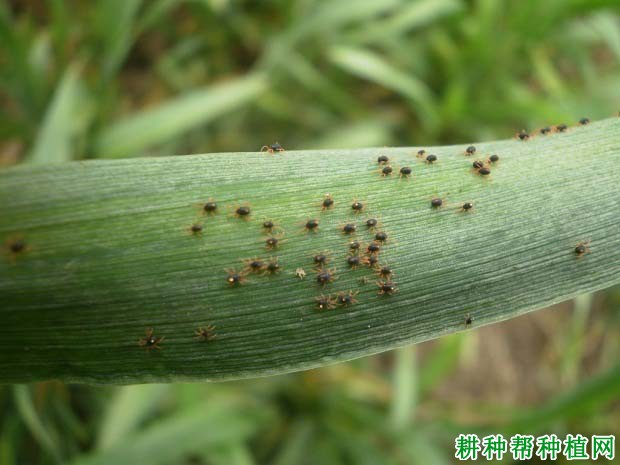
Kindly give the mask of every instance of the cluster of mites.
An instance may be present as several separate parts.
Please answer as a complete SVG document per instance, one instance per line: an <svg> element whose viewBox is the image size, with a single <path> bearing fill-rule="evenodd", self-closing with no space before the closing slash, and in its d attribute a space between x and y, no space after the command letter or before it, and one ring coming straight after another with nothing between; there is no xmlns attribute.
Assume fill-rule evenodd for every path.
<svg viewBox="0 0 620 465"><path fill-rule="evenodd" d="M382 231L376 231L373 241L362 251L362 244L355 239L348 244L350 252L346 260L349 267L353 268L364 265L375 270L380 279L377 283L379 295L391 295L397 291L396 283L392 281L393 271L390 266L379 264L379 253L388 236ZM243 271L227 270L226 280L229 286L238 286L244 281L248 273L263 273L274 274L282 271L276 257L266 261L256 258L245 260L246 266ZM337 305L346 306L356 303L357 292L347 291L334 295L321 295L316 298L316 304L319 310L334 309ZM330 258L324 252L312 256L317 271L316 280L322 287L336 279L336 269L327 267ZM514 136L521 141L527 141L538 134L544 136L554 133L564 133L569 129L565 123L554 126L547 126L531 133L522 130ZM11 261L31 249L24 238L10 238L5 245ZM491 166L499 161L499 155L493 154L485 160L475 160L472 164L473 171L482 176L491 175ZM272 250L278 247L280 238L275 233L278 228L272 220L265 220L262 225L263 229L272 235L265 240L266 249ZM148 350L159 348L166 336L155 336L152 328L148 328L144 337L137 343ZM216 338L214 325L197 328L193 336L200 341L210 341ZM394 171L387 156L382 155L377 158L381 176L391 176ZM579 258L590 252L589 241L582 241L574 246L574 254ZM250 206L244 205L236 207L234 214L238 218L249 219L251 212ZM420 149L416 156L429 164L435 163L439 157ZM286 150L277 142L260 148L272 154ZM210 200L203 205L204 212L211 215L218 210L216 201ZM342 233L349 235L357 232L357 226L353 222L342 225ZM304 226L307 231L318 231L319 223L318 219L309 219ZM335 200L327 193L321 204L323 210L332 208ZM364 211L364 203L355 200L351 205L352 210L357 213ZM399 169L399 177L409 177L412 173L412 169L406 165ZM369 217L366 221L366 227L373 231L378 225L377 219ZM202 233L203 226L196 223L189 228L192 234ZM443 204L442 198L432 198L431 208L440 208ZM473 209L473 202L464 202L459 210L465 212ZM466 147L465 156L472 156L476 154L476 146ZM305 277L305 271L299 267L295 274L300 278ZM583 126L591 121L587 118L581 118L578 123ZM470 325L473 318L467 314L466 325Z"/></svg>
<svg viewBox="0 0 620 465"><path fill-rule="evenodd" d="M491 174L491 165L499 161L499 156L494 154L485 160L475 160L473 163L473 171L482 176L487 176ZM380 155L377 162L381 165L380 172L381 176L387 177L393 175L394 169L390 164L389 159L386 155ZM417 152L417 157L424 160L428 164L432 164L438 161L437 155L428 153L423 148ZM402 166L399 171L399 177L404 178L408 178L412 173L411 167L407 166ZM465 155L470 156L476 153L476 146L469 146L465 151ZM444 202L440 199L433 199L432 204L433 207L440 207ZM469 210L474 206L470 203L463 204L463 210Z"/></svg>
<svg viewBox="0 0 620 465"><path fill-rule="evenodd" d="M354 269L360 266L367 266L375 270L380 279L377 283L379 295L390 295L397 291L396 285L391 279L393 272L390 266L379 264L379 255L382 248L388 239L388 233L378 230L379 222L376 218L366 218L365 223L365 228L374 234L372 241L366 245L357 240L353 240L348 243L348 252L346 263L348 267ZM233 269L226 269L226 282L231 288L243 284L250 273L257 274L276 274L282 270L277 258L272 257L268 260L253 258L244 260L245 267L240 271ZM326 251L311 256L316 272L316 281L321 287L333 282L336 278L336 268L329 268L330 256ZM335 305L351 305L357 302L355 298L357 293L351 291L341 292L335 296L317 296L317 306L320 310L334 308ZM273 220L265 220L262 224L262 230L269 235L265 240L265 246L267 250L278 249L281 238L280 228ZM251 209L248 204L235 207L234 216L241 219L248 220L251 214ZM340 230L343 235L350 236L356 233L358 229L357 224L352 222L340 225ZM305 230L313 233L319 231L319 219L313 218L308 220L302 225ZM326 210L332 209L336 203L330 194L326 194L320 203L321 209ZM209 200L202 208L208 214L214 214L219 207L214 200ZM365 208L364 203L355 199L350 206L352 212L357 213L363 212ZM199 234L202 230L202 226L198 224L193 224L190 230L195 234ZM298 278L302 279L307 275L303 269L298 267L295 273Z"/></svg>
<svg viewBox="0 0 620 465"><path fill-rule="evenodd" d="M149 351L153 349L161 349L161 342L162 344L166 336L155 336L153 328L148 328L145 333L144 337L138 340L138 345ZM203 342L207 342L216 339L215 329L215 325L207 325L209 326L197 328L194 333L194 339Z"/></svg>
<svg viewBox="0 0 620 465"><path fill-rule="evenodd" d="M535 136L538 135L546 136L555 133L562 133L566 132L570 128L565 124L560 124L553 126L546 126L539 129L530 133L524 130L522 130L515 135L517 139L522 141L526 141ZM583 118L579 119L578 123L580 126L584 126L590 123L589 118ZM620 116L620 113L617 114Z"/></svg>
<svg viewBox="0 0 620 465"><path fill-rule="evenodd" d="M375 270L380 279L377 283L379 295L391 295L397 291L396 285L391 279L393 272L391 266L379 264L379 254L388 237L387 232L376 230L380 223L374 218L368 218L365 222L366 228L374 232L374 238L365 248L358 240L353 240L348 243L349 252L345 261L349 267L367 266ZM231 287L236 287L244 283L249 273L262 274L276 274L282 270L277 257L267 260L256 258L244 260L245 266L241 271L230 269L226 270L226 283ZM315 299L318 310L328 310L339 306L348 306L357 303L356 297L357 293L349 290L332 295L320 295ZM336 269L328 267L330 260L329 253L317 253L311 258L315 266L317 284L322 287L331 283L336 279ZM277 249L279 245L279 239L276 234L280 228L271 220L265 220L262 224L263 231L270 235L265 241L265 245L268 250ZM147 350L160 349L165 336L154 336L153 328L148 328L144 337L137 344ZM210 341L216 338L215 325L197 328L194 335L198 341ZM248 221L252 212L249 205L241 205L234 208L234 216ZM217 201L209 200L202 207L206 214L215 214L218 210ZM335 200L327 193L321 202L322 211L334 208ZM318 219L308 219L304 225L305 230L312 232L318 231L319 223ZM357 224L347 223L340 228L344 235L353 235L357 230ZM352 212L359 213L364 210L364 204L356 200L351 205ZM200 234L203 228L198 223L189 227L192 234ZM295 273L298 278L305 278L305 272L302 268L298 268Z"/></svg>

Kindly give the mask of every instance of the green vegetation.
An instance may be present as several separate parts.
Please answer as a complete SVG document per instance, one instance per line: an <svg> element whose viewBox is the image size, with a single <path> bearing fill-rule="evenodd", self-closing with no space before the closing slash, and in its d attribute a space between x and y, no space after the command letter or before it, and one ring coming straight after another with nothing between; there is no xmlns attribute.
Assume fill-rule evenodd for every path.
<svg viewBox="0 0 620 465"><path fill-rule="evenodd" d="M25 227L12 219L28 219L24 235L36 260L17 260L7 269L5 248L2 256L3 272L50 266L37 238L55 238L48 257L65 264L67 256L85 251L67 241L114 243L113 230L139 244L142 236L156 241L148 252L155 253L159 240L174 228L138 229L140 218L152 226L166 188L175 225L189 226L198 213L187 185L157 185L156 209L127 210L126 194L86 176L82 187L94 184L121 202L123 215L110 218L114 203L64 183L76 167L43 165L71 160L225 152L253 152L277 139L290 151L274 161L311 157L292 150L463 144L442 153L434 178L450 184L449 196L438 186L452 209L465 193L477 193L475 211L465 218L446 208L433 218L461 229L460 221L499 221L499 203L493 192L517 187L506 182L517 159L534 159L529 143L505 142L496 146L525 148L523 155L507 148L487 185L461 165L458 150L474 141L506 140L519 130L561 123L574 125L583 115L600 122L620 111L620 15L616 0L484 0L356 1L236 2L225 0L130 0L62 1L0 0L0 165L34 164L1 173L2 205L0 240ZM227 464L452 463L454 438L460 432L499 432L608 434L620 430L618 407L620 296L616 287L506 322L445 336L431 342L320 369L262 379L212 384L178 384L96 388L51 382L0 388L0 463L152 463ZM578 286L568 282L563 297L594 289L613 268L618 239L611 234L618 197L608 181L618 174L612 158L619 144L608 139L570 148L564 160L552 151L521 168L534 176L520 181L544 190L544 201L516 210L517 218L532 218L537 207L543 237L531 232L526 241L556 252L551 265L562 275L581 279ZM124 322L100 322L91 348L74 332L71 340L86 353L75 357L102 357L113 336L128 342L121 352L153 362L192 345L193 318L187 319L187 345L168 333L161 352L147 354L135 344L146 328L129 318ZM113 266L102 273L82 268L83 277L44 276L66 291L72 278L87 284L89 294L45 292L45 308L89 297L101 303L106 290L95 285L119 272L115 288L125 291L127 272ZM358 168L377 191L422 186L414 209L426 217L431 178L414 176L410 183L381 179L370 164ZM208 158L114 161L86 166L86 172L132 166L127 178L138 177L136 167L190 166ZM375 203L394 237L385 254L397 254L408 241L395 209L397 199ZM278 219L288 222L282 259L303 253L296 215L285 211ZM169 253L183 260L178 267L199 268L192 236L181 236L186 245ZM13 320L3 318L0 363L17 359L15 340L8 337ZM49 331L43 309L29 304L22 313L33 312L26 340L35 341L38 331ZM619 123L609 120L553 138L557 141L592 136ZM80 210L76 216L80 229L71 231L72 211L58 211L58 201L70 206L105 205L102 212ZM277 279L301 286L299 304L311 301L317 288L283 273ZM569 251L586 229L593 252L576 261ZM403 303L408 284L402 263L389 256L399 278L399 292L389 300ZM44 300L29 292L17 293L13 276L10 281L10 305ZM442 328L456 328L468 309L445 309ZM23 360L54 363L62 349L53 341L49 341L48 356ZM393 153L423 174L427 168L404 149ZM573 185L564 209L545 210L545 200L555 202ZM87 248L89 259L114 265L104 246L95 254ZM42 283L24 272L19 284L30 292ZM57 187L48 191L56 210L46 212L42 200L47 182ZM19 209L18 199L38 204L39 217ZM6 312L7 279L1 275L0 311ZM225 347L225 326L220 321L217 340L207 348ZM538 302L539 279L521 291ZM300 201L325 195L318 181ZM488 284L474 287L480 300L498 288ZM357 299L381 302L371 285ZM550 173L561 172L545 187L538 162ZM561 220L564 226L555 238L549 237L547 227ZM214 173L198 171L191 175L190 187ZM223 206L240 201L226 185ZM325 315L308 308L308 315L337 319L338 309ZM85 321L99 318L96 308L79 316ZM492 321L476 310L474 326ZM329 219L320 237L334 238ZM175 179L189 179L190 172L167 173ZM257 212L269 201L250 199ZM216 221L238 227L225 213ZM559 286L551 275L542 278L550 287ZM522 198L535 199L537 192L522 191ZM359 195L338 184L344 196ZM474 238L477 245L487 242L483 234ZM456 291L461 275L448 285ZM466 299L473 291L447 299ZM228 261L217 255L218 269ZM438 329L419 324L420 332ZM13 189L6 204L7 181ZM309 339L326 338L322 330ZM337 209L333 221L346 215ZM130 252L118 261L131 262Z"/></svg>
<svg viewBox="0 0 620 465"><path fill-rule="evenodd" d="M18 155L40 162L87 158L190 153L252 151L277 139L290 149L347 148L390 145L407 146L463 143L509 137L517 130L560 122L571 123L584 116L600 120L617 112L620 92L616 84L620 49L616 0L565 0L504 2L483 0L470 3L459 0L385 1L357 0L354 8L338 0L310 2L271 1L246 10L227 1L203 0L100 0L96 2L49 0L45 7L26 0L14 14L6 2L0 4L0 32L2 36L0 82L5 94L0 114L0 134Z"/></svg>

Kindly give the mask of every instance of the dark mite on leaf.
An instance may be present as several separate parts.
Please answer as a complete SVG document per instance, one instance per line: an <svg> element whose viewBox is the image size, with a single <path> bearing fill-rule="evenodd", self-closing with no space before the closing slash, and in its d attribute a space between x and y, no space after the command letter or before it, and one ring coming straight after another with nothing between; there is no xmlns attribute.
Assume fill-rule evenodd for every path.
<svg viewBox="0 0 620 465"><path fill-rule="evenodd" d="M322 209L324 210L329 209L334 205L334 201L330 194L329 193L324 195L326 196L322 202Z"/></svg>
<svg viewBox="0 0 620 465"><path fill-rule="evenodd" d="M360 245L361 246L359 241L351 241L349 244L349 249L355 251L360 249Z"/></svg>
<svg viewBox="0 0 620 465"><path fill-rule="evenodd" d="M12 241L11 240L8 245L10 252L14 254L18 254L26 250L26 242L22 239L16 239Z"/></svg>
<svg viewBox="0 0 620 465"><path fill-rule="evenodd" d="M387 239L388 238L387 233L383 232L384 231L380 231L375 233L375 240L379 242L385 242Z"/></svg>
<svg viewBox="0 0 620 465"><path fill-rule="evenodd" d="M366 224L367 228L371 229L377 226L378 222L378 220L374 218L370 218L366 220Z"/></svg>
<svg viewBox="0 0 620 465"><path fill-rule="evenodd" d="M484 162L480 160L475 160L472 164L473 168L475 169L479 169L483 167L484 166Z"/></svg>
<svg viewBox="0 0 620 465"><path fill-rule="evenodd" d="M329 310L334 308L336 304L335 299L329 295L325 296L322 294L315 298L317 306L319 310Z"/></svg>
<svg viewBox="0 0 620 465"><path fill-rule="evenodd" d="M367 252L370 254L374 254L379 253L381 248L380 247L379 243L372 241L367 247Z"/></svg>
<svg viewBox="0 0 620 465"><path fill-rule="evenodd" d="M164 340L166 336L158 337L154 336L152 328L148 328L145 333L145 337L141 338L138 342L138 345L145 348L148 351L155 349L161 349L160 345Z"/></svg>
<svg viewBox="0 0 620 465"><path fill-rule="evenodd" d="M476 147L472 145L468 147L467 147L465 151L465 154L468 156L475 154L476 150Z"/></svg>
<svg viewBox="0 0 620 465"><path fill-rule="evenodd" d="M466 212L472 210L473 208L473 203L471 202L466 202L461 206L460 211Z"/></svg>
<svg viewBox="0 0 620 465"><path fill-rule="evenodd" d="M361 261L360 257L357 255L352 255L347 257L347 263L351 268L355 268L360 265Z"/></svg>
<svg viewBox="0 0 620 465"><path fill-rule="evenodd" d="M250 215L251 211L250 207L246 205L242 205L244 206L240 206L235 209L235 216L239 218L247 219Z"/></svg>
<svg viewBox="0 0 620 465"><path fill-rule="evenodd" d="M586 117L579 119L579 124L582 125L586 125L590 123L590 122L589 118L584 118Z"/></svg>
<svg viewBox="0 0 620 465"><path fill-rule="evenodd" d="M565 132L567 130L568 126L565 124L560 124L555 127L555 128L557 132Z"/></svg>
<svg viewBox="0 0 620 465"><path fill-rule="evenodd" d="M194 333L194 338L199 341L206 342L216 339L215 329L215 325L209 325L205 327L198 327Z"/></svg>
<svg viewBox="0 0 620 465"><path fill-rule="evenodd" d="M434 208L438 208L442 206L443 204L443 200L440 198L433 198L431 201L431 207Z"/></svg>
<svg viewBox="0 0 620 465"><path fill-rule="evenodd" d="M354 297L359 293L357 292L352 291L349 291L345 292L339 292L336 298L339 305L344 306L348 306L357 303L357 301Z"/></svg>
<svg viewBox="0 0 620 465"><path fill-rule="evenodd" d="M437 156L433 154L429 154L426 158L426 162L430 164L431 164L437 161Z"/></svg>
<svg viewBox="0 0 620 465"><path fill-rule="evenodd" d="M389 165L385 166L381 169L381 175L385 177L391 175L393 171L393 168Z"/></svg>
<svg viewBox="0 0 620 465"><path fill-rule="evenodd" d="M354 201L351 206L352 210L355 212L359 212L363 210L364 209L364 205L362 202L358 201Z"/></svg>
<svg viewBox="0 0 620 465"><path fill-rule="evenodd" d="M348 234L352 234L356 232L356 225L351 223L348 223L344 225L342 229L343 233Z"/></svg>
<svg viewBox="0 0 620 465"><path fill-rule="evenodd" d="M489 157L489 162L494 163L498 161L499 161L499 156L495 154L494 154Z"/></svg>
<svg viewBox="0 0 620 465"><path fill-rule="evenodd" d="M591 250L589 246L590 242L591 241L581 241L575 246L574 251L577 257L581 257L586 254L591 252Z"/></svg>
<svg viewBox="0 0 620 465"><path fill-rule="evenodd" d="M205 212L211 214L211 213L215 213L217 209L217 203L214 201L210 200L204 204L203 209Z"/></svg>
<svg viewBox="0 0 620 465"><path fill-rule="evenodd" d="M12 264L21 256L31 249L30 248L26 241L22 238L13 236L5 240L4 244L1 244L6 251L7 257ZM1 249L0 253L2 253Z"/></svg>
<svg viewBox="0 0 620 465"><path fill-rule="evenodd" d="M257 258L253 258L253 259L244 260L247 269L251 272L257 273L263 271L265 267L265 262L261 259Z"/></svg>
<svg viewBox="0 0 620 465"><path fill-rule="evenodd" d="M468 313L465 317L465 325L470 327L473 322L473 317L469 314Z"/></svg>
<svg viewBox="0 0 620 465"><path fill-rule="evenodd" d="M271 258L267 264L265 268L266 273L273 274L278 273L281 269L277 258Z"/></svg>
<svg viewBox="0 0 620 465"><path fill-rule="evenodd" d="M483 167L477 170L477 172L482 176L486 176L491 174L491 170L487 167Z"/></svg>
<svg viewBox="0 0 620 465"><path fill-rule="evenodd" d="M385 155L380 155L377 160L378 164L385 164L389 162L389 158Z"/></svg>
<svg viewBox="0 0 620 465"><path fill-rule="evenodd" d="M411 175L412 171L413 170L409 167L405 166L400 168L400 177L408 177Z"/></svg>
<svg viewBox="0 0 620 465"><path fill-rule="evenodd" d="M335 269L320 269L317 274L317 282L321 285L325 285L331 283L335 278Z"/></svg>
<svg viewBox="0 0 620 465"><path fill-rule="evenodd" d="M266 145L261 148L261 152L267 151L268 152L272 154L273 154L277 152L283 152L286 150L277 142L274 143L269 145Z"/></svg>
<svg viewBox="0 0 620 465"><path fill-rule="evenodd" d="M548 126L541 128L539 131L541 135L546 135L550 133L551 132L551 128Z"/></svg>
<svg viewBox="0 0 620 465"><path fill-rule="evenodd" d="M379 260L377 255L372 253L371 254L363 259L363 264L366 265L371 268L375 268L377 265Z"/></svg>
<svg viewBox="0 0 620 465"><path fill-rule="evenodd" d="M419 158L424 158L426 154L426 151L423 149L418 150L416 157L417 156Z"/></svg>
<svg viewBox="0 0 620 465"><path fill-rule="evenodd" d="M530 136L525 130L521 130L520 132L516 134L516 137L521 141L527 141L530 137Z"/></svg>
<svg viewBox="0 0 620 465"><path fill-rule="evenodd" d="M379 288L379 295L390 295L396 292L397 290L396 284L390 281L378 281L377 284Z"/></svg>
<svg viewBox="0 0 620 465"><path fill-rule="evenodd" d="M203 228L203 226L199 224L194 224L190 227L190 231L194 234L198 234L202 232Z"/></svg>
<svg viewBox="0 0 620 465"><path fill-rule="evenodd" d="M270 237L265 240L265 244L267 249L274 249L278 247L279 245L279 239L276 237L272 237L274 236Z"/></svg>
<svg viewBox="0 0 620 465"><path fill-rule="evenodd" d="M389 278L393 273L393 271L391 267L387 265L382 265L384 266L381 266L377 272L378 272L379 276L383 277L384 278Z"/></svg>
<svg viewBox="0 0 620 465"><path fill-rule="evenodd" d="M319 224L318 220L314 219L311 219L307 221L305 225L305 229L309 231L314 231L318 229Z"/></svg>
<svg viewBox="0 0 620 465"><path fill-rule="evenodd" d="M234 269L227 269L229 270L224 270L227 272L227 276L226 280L229 286L235 286L240 284L244 282L245 281L245 277L243 273L235 271Z"/></svg>
<svg viewBox="0 0 620 465"><path fill-rule="evenodd" d="M324 265L328 263L329 261L329 257L324 253L318 253L313 256L313 262L318 265Z"/></svg>
<svg viewBox="0 0 620 465"><path fill-rule="evenodd" d="M262 225L263 229L267 231L267 232L271 232L274 228L275 227L275 223L271 220L265 220Z"/></svg>

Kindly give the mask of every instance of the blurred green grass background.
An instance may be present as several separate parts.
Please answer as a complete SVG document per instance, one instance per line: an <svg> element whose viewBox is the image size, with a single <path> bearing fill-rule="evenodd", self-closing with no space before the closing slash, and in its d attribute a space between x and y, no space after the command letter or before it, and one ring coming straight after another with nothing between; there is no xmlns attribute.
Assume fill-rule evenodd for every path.
<svg viewBox="0 0 620 465"><path fill-rule="evenodd" d="M289 149L450 144L510 137L518 130L565 122L571 124L583 115L598 120L620 111L620 5L617 0L343 0L249 1L212 0L0 0L0 167L23 163L53 163L84 159L255 150L276 140ZM454 464L454 438L460 433L607 434L620 432L620 289L615 288L507 322L380 355L309 372L241 382L118 387L69 386L54 382L0 388L0 465L73 463L228 464Z"/></svg>

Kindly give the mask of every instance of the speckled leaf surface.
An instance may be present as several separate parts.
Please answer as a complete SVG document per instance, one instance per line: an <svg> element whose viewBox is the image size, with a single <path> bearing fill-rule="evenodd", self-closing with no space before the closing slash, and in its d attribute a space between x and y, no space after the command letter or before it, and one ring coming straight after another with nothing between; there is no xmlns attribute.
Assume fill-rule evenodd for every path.
<svg viewBox="0 0 620 465"><path fill-rule="evenodd" d="M0 382L23 382L48 379L92 383L126 383L241 379L300 370L363 356L466 329L466 315L473 317L472 329L620 282L620 117L525 141L511 140L476 144L477 155L465 157L465 146L308 151L289 151L282 153L229 153L17 167L0 172L0 235L3 245L0 266ZM374 235L363 223L374 216L388 235L379 260L393 267L397 293L379 296L376 273L367 267L347 268L348 241L356 239L367 245ZM282 270L276 275L250 274L240 286L229 286L225 269L243 269L243 259L278 257ZM357 292L355 305L319 312L314 298L343 291ZM312 255L327 250L337 279L322 288L317 282ZM280 225L280 244L276 250L266 250L262 221L270 218ZM486 178L473 171L471 161L496 153L500 158ZM164 338L160 350L147 351L137 344L147 328ZM216 340L205 342L193 338L195 329L215 324ZM382 178L376 161L379 154L389 155L395 174ZM438 162L429 165L414 155L421 148L438 155ZM200 207L210 198L218 201L218 213L206 216ZM234 217L234 208L248 204L252 212L249 220ZM589 241L590 252L578 258L573 250L579 241ZM357 234L348 237L340 231L344 223L357 223ZM327 192L336 200L333 209L321 210L321 202ZM405 180L396 174L401 166L411 166L413 175ZM318 232L304 231L305 221L318 218ZM22 239L27 247L19 253L10 252L10 244ZM354 213L350 207L354 199L364 202L364 212ZM202 234L192 235L188 229L196 221L204 226ZM442 197L445 205L435 210L429 205L432 197ZM473 212L459 211L466 200L474 203ZM303 279L295 275L298 267L306 271Z"/></svg>

